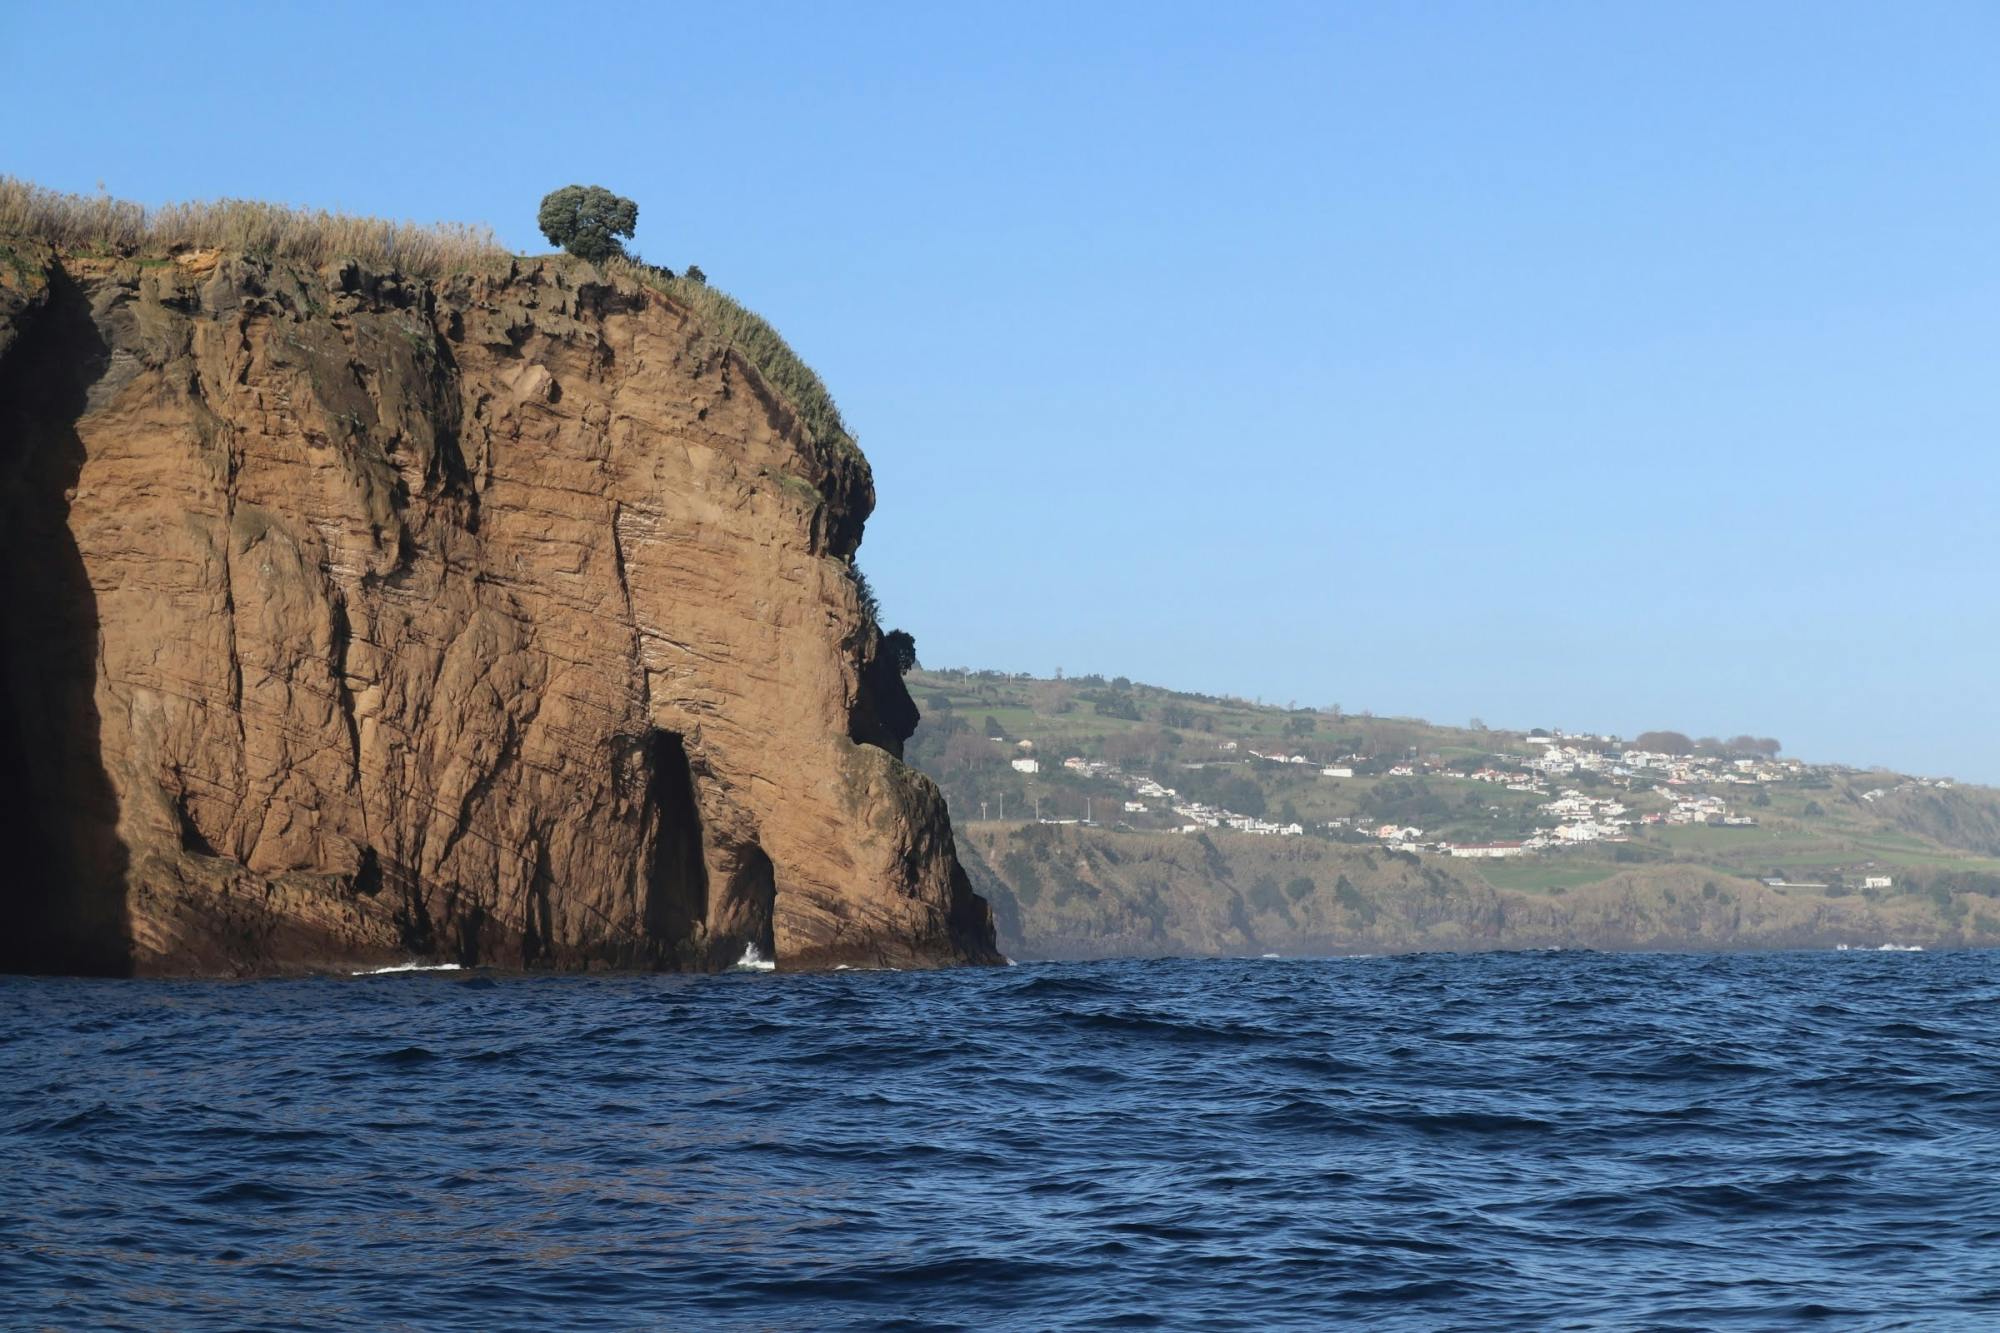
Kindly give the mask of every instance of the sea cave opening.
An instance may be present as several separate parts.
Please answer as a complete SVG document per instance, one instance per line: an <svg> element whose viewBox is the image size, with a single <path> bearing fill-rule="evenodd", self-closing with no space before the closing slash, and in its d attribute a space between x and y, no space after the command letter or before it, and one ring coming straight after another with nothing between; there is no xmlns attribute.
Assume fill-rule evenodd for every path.
<svg viewBox="0 0 2000 1333"><path fill-rule="evenodd" d="M646 938L662 956L674 956L691 941L708 916L708 881L700 813L696 799L693 774L682 736L671 731L655 730L646 744L652 829L643 917Z"/></svg>

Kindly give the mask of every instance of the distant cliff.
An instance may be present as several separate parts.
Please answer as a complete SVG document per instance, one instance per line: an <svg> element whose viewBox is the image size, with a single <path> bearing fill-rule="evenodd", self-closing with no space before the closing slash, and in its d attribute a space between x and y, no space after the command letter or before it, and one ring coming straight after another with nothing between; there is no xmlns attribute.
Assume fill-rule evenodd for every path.
<svg viewBox="0 0 2000 1333"><path fill-rule="evenodd" d="M1019 959L1282 954L1289 955L1549 948L1664 951L1902 946L2000 948L2000 898L1965 890L1883 898L1833 897L1806 888L1780 889L1698 865L1637 865L1598 883L1539 891L1500 889L1483 881L1470 863L1323 841L1216 832L1190 835L1118 832L1074 826L978 823L959 834L975 884L993 903L1002 949Z"/></svg>
<svg viewBox="0 0 2000 1333"><path fill-rule="evenodd" d="M861 601L852 559L874 497L869 467L847 439L808 429L797 409L686 302L573 261L506 262L423 280L353 262L281 262L213 248L94 257L0 235L0 924L0 968L97 972L254 972L415 957L509 965L717 967L755 946L783 966L992 961L992 920L959 867L943 800L899 755L916 713Z"/></svg>

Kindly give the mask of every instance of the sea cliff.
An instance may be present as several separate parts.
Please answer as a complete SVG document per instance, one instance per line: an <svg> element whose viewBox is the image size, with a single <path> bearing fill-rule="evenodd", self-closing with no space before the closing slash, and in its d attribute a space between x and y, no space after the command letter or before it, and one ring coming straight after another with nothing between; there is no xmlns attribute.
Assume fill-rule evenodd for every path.
<svg viewBox="0 0 2000 1333"><path fill-rule="evenodd" d="M994 961L992 918L960 868L943 800L899 755L917 714L883 646L852 561L875 496L868 463L844 436L817 431L699 311L644 283L571 260L505 260L420 278L347 259L311 264L210 247L93 255L0 235L0 836L7 850L0 963L6 970L242 974L418 959L517 966L717 968L755 948L784 967Z"/></svg>

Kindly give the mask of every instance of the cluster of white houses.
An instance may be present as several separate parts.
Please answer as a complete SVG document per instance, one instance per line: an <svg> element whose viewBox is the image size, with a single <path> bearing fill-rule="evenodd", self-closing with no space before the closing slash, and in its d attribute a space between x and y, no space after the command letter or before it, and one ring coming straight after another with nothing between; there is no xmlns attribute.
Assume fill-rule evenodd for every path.
<svg viewBox="0 0 2000 1333"><path fill-rule="evenodd" d="M1527 738L1534 751L1524 758L1497 754L1475 771L1451 774L1520 793L1552 796L1539 807L1544 818L1530 834L1517 840L1474 842L1426 840L1421 828L1392 822L1368 826L1357 820L1329 820L1328 831L1351 830L1396 849L1481 859L1511 858L1566 846L1627 839L1634 824L1751 826L1755 818L1732 813L1723 797L1711 791L1688 791L1689 786L1752 785L1798 778L1808 770L1801 761L1758 758L1733 759L1666 754L1619 747L1615 738L1557 734ZM1075 756L1062 760L1062 768L1081 777L1114 781L1128 790L1121 814L1173 814L1178 833L1223 829L1268 836L1300 836L1305 830L1299 822L1271 820L1188 799L1154 779L1126 773L1108 762ZM1647 785L1667 802L1667 808L1635 816L1623 801L1556 786L1561 777L1586 773L1623 790ZM1263 764L1310 768L1328 779L1352 778L1362 761L1358 754L1328 763L1308 755L1243 747L1244 757ZM1031 776L1043 771L1030 742L1020 740L1011 767ZM1388 776L1417 776L1420 766L1412 761L1388 768ZM1220 753L1235 755L1239 742L1217 741ZM1420 765L1424 772L1445 771L1435 759ZM1887 790L1876 790L1866 796L1878 800Z"/></svg>
<svg viewBox="0 0 2000 1333"><path fill-rule="evenodd" d="M1149 778L1127 773L1108 762L1073 756L1063 759L1062 768L1081 777L1105 779L1124 785L1133 795L1122 802L1122 814L1145 814L1154 811L1149 802L1157 802L1184 821L1173 830L1185 834L1223 828L1263 836L1302 836L1306 830L1300 822L1277 822L1194 801L1183 801L1178 791ZM1032 744L1025 741L1018 743L1023 755L1009 761L1014 770L1031 776L1040 773L1040 761L1031 756ZM1044 824L1096 823L1086 815L1083 820L1036 816ZM1234 751L1237 743L1225 741L1221 748Z"/></svg>
<svg viewBox="0 0 2000 1333"><path fill-rule="evenodd" d="M1521 763L1523 769L1554 778L1585 771L1613 778L1663 778L1668 784L1718 783L1749 784L1779 782L1800 777L1807 767L1800 761L1756 758L1729 759L1709 756L1674 755L1631 748L1608 750L1592 744L1570 744L1564 738L1531 736L1527 742L1541 749Z"/></svg>
<svg viewBox="0 0 2000 1333"><path fill-rule="evenodd" d="M1683 795L1663 786L1655 788L1673 803L1668 811L1644 814L1635 821L1627 805L1616 799L1592 796L1576 789L1566 789L1539 808L1552 821L1521 840L1457 843L1441 840L1425 842L1422 829L1388 822L1362 831L1397 850L1433 852L1461 858L1499 859L1526 855L1549 849L1604 841L1628 841L1633 823L1706 824L1752 827L1755 818L1731 814L1721 797L1710 794Z"/></svg>

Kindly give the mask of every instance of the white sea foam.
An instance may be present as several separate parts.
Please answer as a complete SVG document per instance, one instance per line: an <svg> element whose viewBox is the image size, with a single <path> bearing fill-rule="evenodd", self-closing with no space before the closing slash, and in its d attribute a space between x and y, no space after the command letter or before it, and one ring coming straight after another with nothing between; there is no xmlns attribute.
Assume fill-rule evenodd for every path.
<svg viewBox="0 0 2000 1333"><path fill-rule="evenodd" d="M444 972L463 970L463 965L454 963L428 965L414 962L411 962L372 969L353 972L352 976L371 976L398 973L439 971Z"/></svg>
<svg viewBox="0 0 2000 1333"><path fill-rule="evenodd" d="M754 943L747 944L743 955L734 966L734 970L753 971L771 971L776 969L776 961L765 959Z"/></svg>

